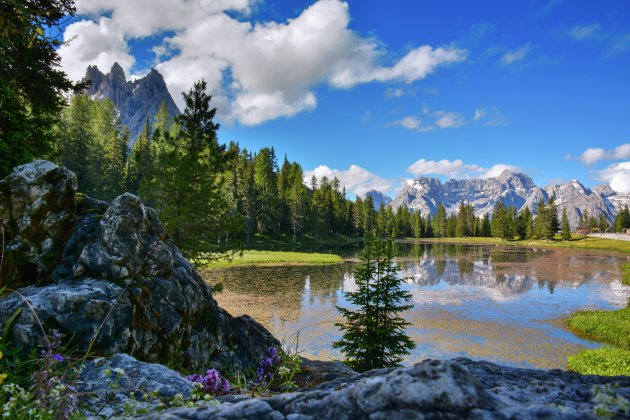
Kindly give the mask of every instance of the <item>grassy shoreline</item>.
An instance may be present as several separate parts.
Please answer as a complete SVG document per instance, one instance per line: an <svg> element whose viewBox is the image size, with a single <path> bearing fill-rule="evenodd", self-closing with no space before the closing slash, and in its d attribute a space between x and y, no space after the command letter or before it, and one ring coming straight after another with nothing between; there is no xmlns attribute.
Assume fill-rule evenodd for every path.
<svg viewBox="0 0 630 420"><path fill-rule="evenodd" d="M602 250L617 251L625 253L630 253L630 241L593 237L588 237L580 236L575 236L569 241L554 240L550 241L540 240L523 240L505 241L499 238L483 237L457 238L406 238L401 241L408 242L437 243L449 243L479 245L493 245L523 247L540 247L553 248ZM630 284L630 263L627 268L622 268L624 275L628 277L626 284Z"/></svg>
<svg viewBox="0 0 630 420"><path fill-rule="evenodd" d="M237 254L230 260L219 260L207 262L202 261L197 265L201 268L224 268L236 266L263 266L286 265L317 265L338 264L344 261L339 255L332 254L297 252L275 251L244 250L242 254Z"/></svg>

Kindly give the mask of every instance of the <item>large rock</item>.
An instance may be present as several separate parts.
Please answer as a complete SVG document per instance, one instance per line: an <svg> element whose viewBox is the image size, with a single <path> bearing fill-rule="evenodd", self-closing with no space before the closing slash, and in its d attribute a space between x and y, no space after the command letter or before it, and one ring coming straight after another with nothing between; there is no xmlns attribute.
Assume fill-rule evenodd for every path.
<svg viewBox="0 0 630 420"><path fill-rule="evenodd" d="M410 367L370 371L363 374L322 384L317 388L300 392L280 394L267 398L249 398L192 408L179 408L160 413L145 415L143 419L240 419L245 418L268 419L456 419L566 419L629 418L630 378L587 376L566 372L509 368L486 362L472 361L468 359L456 359L451 361L428 360Z"/></svg>
<svg viewBox="0 0 630 420"><path fill-rule="evenodd" d="M131 404L138 410L155 411L161 406L163 400L168 401L180 396L184 399L190 399L193 389L193 383L183 378L180 374L161 365L141 362L132 357L125 354L117 354L108 359L101 358L88 362L84 365L76 381L76 389L82 400L87 414L94 414L98 410L98 415L108 418L114 415L121 415L124 411L123 406Z"/></svg>
<svg viewBox="0 0 630 420"><path fill-rule="evenodd" d="M141 360L162 363L178 368L199 370L211 366L227 366L252 367L262 358L268 347L279 345L278 341L261 325L248 316L234 318L218 306L205 282L177 248L161 224L154 210L144 206L138 197L127 193L118 197L109 205L76 194L76 179L74 174L49 162L38 161L19 167L0 184L0 214L6 230L8 255L16 273L37 273L30 280L31 285L18 290L19 294L11 294L0 301L0 329L19 307L24 309L11 332L15 343L29 349L42 343L42 335L34 314L47 330L58 329L82 351L91 350L99 354L129 353ZM23 275L19 280L24 284L29 278ZM26 305L24 299L28 299L33 312Z"/></svg>
<svg viewBox="0 0 630 420"><path fill-rule="evenodd" d="M4 229L5 264L2 276L5 284L33 283L47 278L54 266L60 262L64 244L74 221L75 211L75 197L77 186L76 176L65 168L60 168L50 162L40 160L15 168L13 172L0 182L0 221Z"/></svg>

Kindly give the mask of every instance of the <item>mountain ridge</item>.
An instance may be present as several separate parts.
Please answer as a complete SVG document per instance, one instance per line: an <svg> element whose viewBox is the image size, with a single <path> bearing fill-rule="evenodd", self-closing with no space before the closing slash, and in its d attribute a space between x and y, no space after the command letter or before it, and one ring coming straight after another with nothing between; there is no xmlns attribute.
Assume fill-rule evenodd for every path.
<svg viewBox="0 0 630 420"><path fill-rule="evenodd" d="M84 80L90 81L90 85L87 90L87 94L93 99L110 99L118 111L121 123L129 127L130 133L130 145L131 147L145 126L147 114L151 125L161 105L165 101L170 115L175 116L181 113L169 92L163 77L156 69L151 69L144 77L127 81L123 69L118 63L114 63L109 73L104 73L95 66L88 66Z"/></svg>
<svg viewBox="0 0 630 420"><path fill-rule="evenodd" d="M440 202L445 206L448 214L457 213L461 201L472 204L476 216L482 216L493 211L496 203L499 199L504 205L516 207L518 212L522 211L527 207L535 216L538 200L547 201L553 196L560 213L566 209L571 227L575 228L584 212L597 217L603 215L612 224L616 215L625 205L630 205L630 195L615 192L607 185L598 185L591 190L575 179L562 184L552 184L543 188L536 185L526 173L507 170L496 177L469 179L451 179L443 183L436 177L423 177L407 180L402 189L389 204L395 209L405 204L411 210L434 216Z"/></svg>

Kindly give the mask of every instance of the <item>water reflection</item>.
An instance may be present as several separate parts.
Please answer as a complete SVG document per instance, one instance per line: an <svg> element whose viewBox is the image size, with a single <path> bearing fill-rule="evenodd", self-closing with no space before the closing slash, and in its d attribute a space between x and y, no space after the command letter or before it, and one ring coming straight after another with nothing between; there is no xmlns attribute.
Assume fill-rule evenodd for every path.
<svg viewBox="0 0 630 420"><path fill-rule="evenodd" d="M612 309L624 306L630 295L630 288L620 284L618 264L628 261L628 257L609 253L566 250L446 244L397 244L397 259L406 288L413 296L414 308L404 315L412 324L408 332L418 345L408 361L413 362L429 357L447 358L461 356L486 359L514 365L559 368L565 367L566 355L585 347L593 347L597 344L580 339L565 330L560 319L579 309ZM300 331L300 343L305 355L318 358L337 358L342 355L331 349L331 343L340 337L334 323L339 320L335 305L348 305L343 296L343 290L353 290L355 286L352 271L354 263L349 262L333 266L289 267L241 267L207 271L202 274L211 283L224 283L224 291L215 297L222 306L235 315L247 313L260 321L279 337L289 338Z"/></svg>

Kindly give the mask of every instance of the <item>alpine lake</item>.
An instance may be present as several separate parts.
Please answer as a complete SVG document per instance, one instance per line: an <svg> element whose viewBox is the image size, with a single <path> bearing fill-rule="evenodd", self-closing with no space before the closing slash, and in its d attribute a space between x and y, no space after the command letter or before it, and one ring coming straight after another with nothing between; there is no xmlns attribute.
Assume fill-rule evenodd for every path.
<svg viewBox="0 0 630 420"><path fill-rule="evenodd" d="M417 346L404 362L413 363L429 358L447 359L461 357L486 360L504 365L550 369L566 367L566 357L586 348L599 348L601 344L578 337L566 328L564 319L577 310L618 309L626 305L630 296L630 286L621 285L619 265L630 261L630 255L602 251L436 243L397 243L397 261L404 288L411 293L413 308L402 315L412 324L406 330ZM211 286L221 282L224 290L213 295L220 305L234 315L248 314L260 322L282 341L298 347L304 357L323 360L342 359L342 354L332 347L332 343L340 338L340 332L334 323L343 321L334 306L348 306L343 293L355 287L352 271L357 262L358 248L334 252L346 257L342 264L314 266L251 266L204 270L200 273Z"/></svg>

